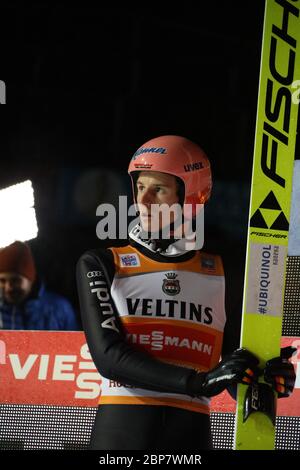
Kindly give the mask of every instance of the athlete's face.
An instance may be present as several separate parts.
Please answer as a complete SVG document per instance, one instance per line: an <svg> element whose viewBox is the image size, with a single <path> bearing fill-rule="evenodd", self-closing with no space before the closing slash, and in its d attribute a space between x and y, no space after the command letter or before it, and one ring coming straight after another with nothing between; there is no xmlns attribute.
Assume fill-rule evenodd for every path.
<svg viewBox="0 0 300 470"><path fill-rule="evenodd" d="M7 273L0 273L0 289L2 290L4 299L7 303L12 304L19 304L23 302L27 298L31 291L33 282L21 275L17 273L9 272Z"/></svg>
<svg viewBox="0 0 300 470"><path fill-rule="evenodd" d="M147 171L147 172L140 172L137 182L137 202L142 228L147 232L155 233L167 226L174 221L174 211L169 211L169 218L164 216L169 207L174 204L178 203L179 199L177 193L178 190L175 176L164 173Z"/></svg>

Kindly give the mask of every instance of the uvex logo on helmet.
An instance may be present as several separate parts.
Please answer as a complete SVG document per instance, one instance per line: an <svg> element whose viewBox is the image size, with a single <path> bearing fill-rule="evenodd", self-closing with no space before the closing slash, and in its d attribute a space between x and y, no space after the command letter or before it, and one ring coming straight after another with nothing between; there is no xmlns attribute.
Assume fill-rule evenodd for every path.
<svg viewBox="0 0 300 470"><path fill-rule="evenodd" d="M204 168L204 166L202 162L196 162L194 163L189 163L185 165L184 164L184 169L186 172L191 171L199 170Z"/></svg>

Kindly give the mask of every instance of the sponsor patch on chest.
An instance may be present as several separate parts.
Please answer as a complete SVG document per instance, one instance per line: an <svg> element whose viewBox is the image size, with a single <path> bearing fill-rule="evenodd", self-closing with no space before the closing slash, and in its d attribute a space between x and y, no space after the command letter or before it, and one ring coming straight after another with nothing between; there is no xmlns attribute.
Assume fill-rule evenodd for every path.
<svg viewBox="0 0 300 470"><path fill-rule="evenodd" d="M140 266L140 262L139 257L137 254L133 253L130 253L126 254L119 254L120 264L121 267L138 267Z"/></svg>

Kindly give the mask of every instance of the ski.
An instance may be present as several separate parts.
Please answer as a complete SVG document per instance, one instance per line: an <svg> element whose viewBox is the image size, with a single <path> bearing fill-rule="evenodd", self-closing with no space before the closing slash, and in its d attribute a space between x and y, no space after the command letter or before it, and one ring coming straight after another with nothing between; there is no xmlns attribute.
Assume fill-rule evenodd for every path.
<svg viewBox="0 0 300 470"><path fill-rule="evenodd" d="M300 0L266 0L263 33L254 151L247 244L242 318L241 345L255 354L260 359L260 367L262 371L267 360L280 355L280 341L282 330L282 319L288 240L293 171L295 154L300 77ZM272 450L275 446L276 397L270 385L265 384L261 374L258 384L247 387L243 385L238 386L237 407L235 426L235 450Z"/></svg>

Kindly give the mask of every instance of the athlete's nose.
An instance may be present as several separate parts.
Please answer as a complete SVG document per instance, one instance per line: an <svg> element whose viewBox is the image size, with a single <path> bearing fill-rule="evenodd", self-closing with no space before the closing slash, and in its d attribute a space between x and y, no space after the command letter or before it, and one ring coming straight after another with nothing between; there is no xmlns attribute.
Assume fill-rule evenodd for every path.
<svg viewBox="0 0 300 470"><path fill-rule="evenodd" d="M148 208L150 209L150 205L155 202L154 199L152 192L150 190L146 190L140 195L139 202L144 205Z"/></svg>

